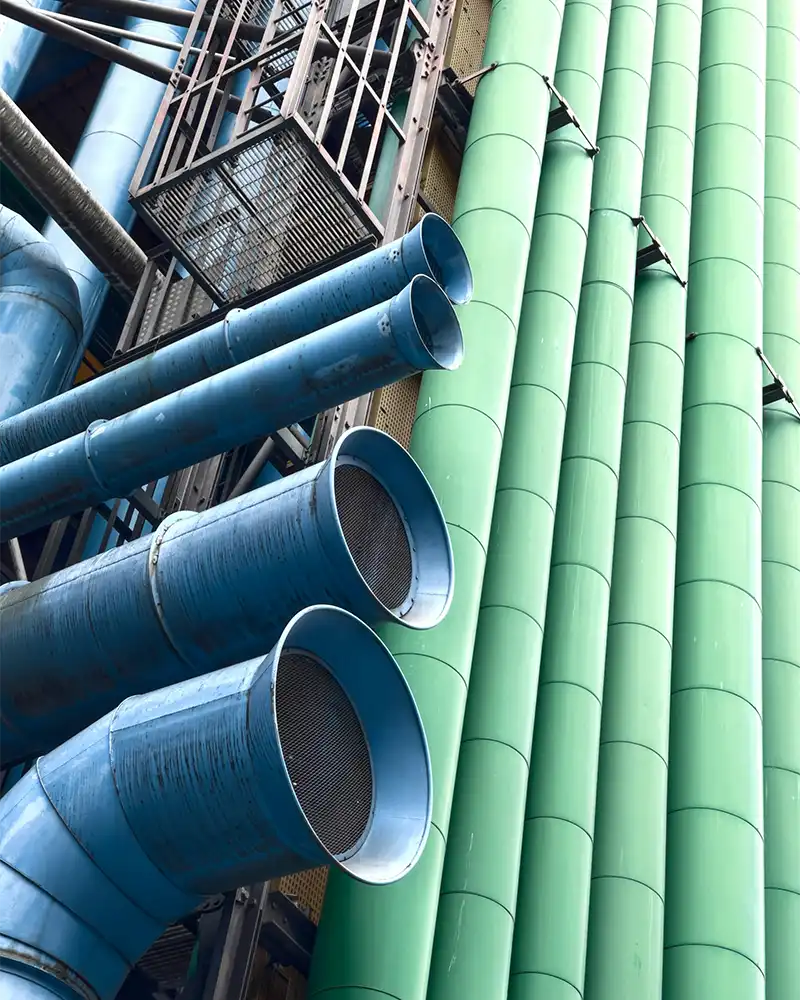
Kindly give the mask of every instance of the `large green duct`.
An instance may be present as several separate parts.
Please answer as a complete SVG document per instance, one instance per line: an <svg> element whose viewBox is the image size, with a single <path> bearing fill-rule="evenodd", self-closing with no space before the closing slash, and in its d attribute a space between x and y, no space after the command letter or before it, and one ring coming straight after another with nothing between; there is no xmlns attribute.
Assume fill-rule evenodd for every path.
<svg viewBox="0 0 800 1000"><path fill-rule="evenodd" d="M768 1000L787 1000L800 993L800 422L787 403L767 407L764 414L763 537L763 685L765 820L766 983ZM767 357L795 394L800 394L800 3L796 0L768 0L765 237L764 262L764 349Z"/></svg>
<svg viewBox="0 0 800 1000"><path fill-rule="evenodd" d="M681 458L670 739L665 916L664 1000L754 1000L764 997L764 875L761 692L761 541L762 377L755 349L761 342L764 203L766 0L706 0L703 11L690 254L686 365Z"/></svg>
<svg viewBox="0 0 800 1000"><path fill-rule="evenodd" d="M575 998L583 995L601 710L623 416L636 267L637 233L634 220L639 214L657 0L614 0L611 7L598 134L599 155L594 170L591 217L578 316L555 526L540 683L533 741L509 996L514 1000ZM597 33L580 39L583 45L597 47Z"/></svg>
<svg viewBox="0 0 800 1000"><path fill-rule="evenodd" d="M453 806L438 915L428 1000L505 1000L508 985L529 763L569 381L589 217L594 153L576 127L569 125L554 132L546 142L514 367ZM589 137L596 136L609 11L574 0L566 4L554 84L570 103ZM543 71L552 76L553 53Z"/></svg>
<svg viewBox="0 0 800 1000"><path fill-rule="evenodd" d="M394 886L374 890L331 873L314 952L308 996L336 993L338 1000L371 999L382 992L399 1000L422 1000L426 992L443 862L513 362L550 98L538 69L556 48L561 24L561 6L547 0L495 0L483 62L498 66L480 80L465 150L453 224L468 253L475 279L474 300L459 313L466 343L465 365L449 379L423 379L410 449L433 485L448 520L455 557L457 583L452 607L442 627L409 638L396 629L384 634L413 690L428 734L434 775L433 826L423 858L410 876Z"/></svg>
<svg viewBox="0 0 800 1000"><path fill-rule="evenodd" d="M661 1000L671 659L686 308L686 292L667 262L645 268L636 281L622 450L600 748L585 996L589 1000ZM641 210L684 280L688 269L694 144L702 0L658 0Z"/></svg>

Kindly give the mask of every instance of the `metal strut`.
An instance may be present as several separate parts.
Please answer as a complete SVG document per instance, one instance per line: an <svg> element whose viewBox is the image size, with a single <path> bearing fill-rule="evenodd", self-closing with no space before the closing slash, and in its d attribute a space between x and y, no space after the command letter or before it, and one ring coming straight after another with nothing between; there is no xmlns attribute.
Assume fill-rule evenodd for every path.
<svg viewBox="0 0 800 1000"><path fill-rule="evenodd" d="M636 273L638 274L649 266L662 261L667 264L682 287L687 287L687 280L681 277L666 249L650 227L644 215L632 217L632 222L636 226L644 229L651 241L650 245L642 248L637 252L636 263Z"/></svg>
<svg viewBox="0 0 800 1000"><path fill-rule="evenodd" d="M792 408L796 415L800 420L800 409L792 392L773 367L760 347L756 347L755 351L764 366L772 377L773 381L763 387L762 393L763 405L766 406L781 401L787 402Z"/></svg>
<svg viewBox="0 0 800 1000"><path fill-rule="evenodd" d="M587 144L587 152L590 157L594 157L600 152L600 148L589 137L583 128L576 114L567 101L554 85L548 76L543 74L542 78L548 90L559 105L551 110L548 118L547 135L567 125L574 125Z"/></svg>

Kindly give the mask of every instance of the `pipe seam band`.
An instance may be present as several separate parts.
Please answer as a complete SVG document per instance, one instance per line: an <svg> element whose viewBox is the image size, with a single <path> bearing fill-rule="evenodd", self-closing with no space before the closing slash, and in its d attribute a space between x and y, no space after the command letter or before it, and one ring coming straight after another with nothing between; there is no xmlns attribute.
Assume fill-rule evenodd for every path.
<svg viewBox="0 0 800 1000"><path fill-rule="evenodd" d="M196 517L197 512L183 510L175 512L164 519L153 534L147 557L147 575L149 583L149 590L155 612L161 629L170 645L181 661L194 670L194 659L187 656L171 632L168 622L163 610L163 605L159 591L157 570L159 558L159 551L169 529L179 521Z"/></svg>

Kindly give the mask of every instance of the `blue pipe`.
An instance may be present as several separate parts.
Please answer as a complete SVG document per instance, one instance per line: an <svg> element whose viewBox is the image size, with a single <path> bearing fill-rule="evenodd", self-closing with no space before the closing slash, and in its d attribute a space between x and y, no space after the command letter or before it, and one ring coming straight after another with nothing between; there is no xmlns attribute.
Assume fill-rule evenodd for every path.
<svg viewBox="0 0 800 1000"><path fill-rule="evenodd" d="M126 229L131 229L136 213L129 202L129 187L166 88L164 84L119 65L112 65L84 130L71 165L75 173L107 211ZM90 339L109 287L106 278L72 241L69 235L51 219L45 225L43 232L60 253L78 287L84 324L83 342L74 359L72 375L78 370L83 351ZM131 17L125 24L127 30L181 43L186 32L184 28ZM122 47L172 69L179 55L174 51L154 48L146 43L127 40L121 43ZM158 5L194 10L194 0L151 0Z"/></svg>
<svg viewBox="0 0 800 1000"><path fill-rule="evenodd" d="M37 56L45 37L41 32L4 16L0 12L0 89L4 90L12 99L16 99ZM56 11L60 6L59 0L22 0L31 7L44 12Z"/></svg>
<svg viewBox="0 0 800 1000"><path fill-rule="evenodd" d="M0 357L0 419L10 416L58 392L70 370L72 359L81 339L82 328L77 289L54 248L29 224L8 209L0 206Z"/></svg>
<svg viewBox="0 0 800 1000"><path fill-rule="evenodd" d="M452 370L459 367L463 353L462 335L455 312L443 290L431 279L418 275L401 293L391 300L109 421L96 421L83 433L0 468L0 530L4 539L22 534L113 497L125 497L139 486L227 451L277 429L422 370ZM235 337L238 323L257 323L260 307L228 317L230 337Z"/></svg>
<svg viewBox="0 0 800 1000"><path fill-rule="evenodd" d="M168 924L195 908L206 895L329 863L368 884L393 883L414 866L427 838L431 809L431 779L426 740L413 698L392 655L372 631L352 615L332 607L316 606L302 611L282 630L276 647L267 655L128 700L36 764L0 802L0 995L6 1000L112 1000L132 966Z"/></svg>
<svg viewBox="0 0 800 1000"><path fill-rule="evenodd" d="M93 420L112 418L297 339L386 300L400 292L417 274L435 278L455 304L468 302L472 292L472 279L468 261L458 238L444 220L430 213L409 233L403 237L272 298L245 312L233 311L224 320L149 355L81 385L55 400L4 423L0 440L0 464L6 464L85 430Z"/></svg>
<svg viewBox="0 0 800 1000"><path fill-rule="evenodd" d="M361 426L344 434L327 461L201 513L180 512L170 517L154 533L32 583L0 592L0 726L0 763L4 766L51 749L127 697L255 656L273 644L287 618L309 604L324 603L346 608L369 624L390 620L415 629L428 629L443 619L452 598L453 567L449 536L439 505L422 472L404 448L381 431Z"/></svg>

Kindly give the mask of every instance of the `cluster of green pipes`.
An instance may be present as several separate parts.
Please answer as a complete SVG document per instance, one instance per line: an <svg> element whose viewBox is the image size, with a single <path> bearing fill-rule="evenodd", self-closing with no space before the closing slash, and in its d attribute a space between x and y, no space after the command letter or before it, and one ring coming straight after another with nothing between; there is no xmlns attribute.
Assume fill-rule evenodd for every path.
<svg viewBox="0 0 800 1000"><path fill-rule="evenodd" d="M475 271L475 298L460 314L468 349L461 371L423 378L411 450L435 488L450 526L457 569L456 599L446 622L431 632L391 631L385 636L412 686L429 735L435 780L434 825L422 863L397 886L369 889L332 871L314 956L308 1000L782 1000L800 998L800 421L786 402L763 407L761 348L789 386L800 395L800 3L796 0L494 0L484 62L498 64L478 84L453 221ZM547 134L551 97L544 76L567 98L590 142L571 124ZM637 249L648 245L642 215L672 258L637 271Z"/></svg>

